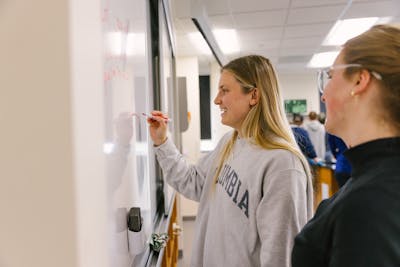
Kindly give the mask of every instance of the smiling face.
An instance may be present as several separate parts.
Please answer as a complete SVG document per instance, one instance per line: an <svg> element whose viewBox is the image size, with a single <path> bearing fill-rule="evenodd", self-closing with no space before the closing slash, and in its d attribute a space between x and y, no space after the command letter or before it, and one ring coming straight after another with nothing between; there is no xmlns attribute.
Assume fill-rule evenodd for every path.
<svg viewBox="0 0 400 267"><path fill-rule="evenodd" d="M330 79L326 86L323 94L321 97L323 102L325 102L327 111L325 125L326 130L330 133L340 136L351 124L351 116L354 111L352 104L353 104L351 93L356 83L355 79L349 79L344 76L345 68L339 68L337 69L331 69L329 73ZM343 60L341 52L334 62L333 67L337 65L346 64Z"/></svg>
<svg viewBox="0 0 400 267"><path fill-rule="evenodd" d="M225 125L232 127L240 132L240 128L244 120L251 108L251 105L253 105L252 95L252 91L249 93L244 93L240 84L231 72L223 70L220 78L219 84L218 93L213 102L220 107L221 113L221 122Z"/></svg>

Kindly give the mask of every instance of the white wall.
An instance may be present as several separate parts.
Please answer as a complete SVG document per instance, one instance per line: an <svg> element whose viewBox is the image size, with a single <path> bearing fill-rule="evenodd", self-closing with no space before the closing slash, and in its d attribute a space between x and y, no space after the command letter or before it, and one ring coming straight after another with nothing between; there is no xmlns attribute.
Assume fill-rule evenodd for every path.
<svg viewBox="0 0 400 267"><path fill-rule="evenodd" d="M187 85L188 106L188 110L191 114L191 119L188 130L182 134L182 141L183 153L190 162L194 163L200 158L200 108L199 104L200 100L199 95L199 69L197 57L181 57L176 59L176 73L178 77L186 77ZM197 202L192 201L182 196L180 204L181 214L183 216L195 216L197 213Z"/></svg>
<svg viewBox="0 0 400 267"><path fill-rule="evenodd" d="M191 115L191 120L188 128L182 135L182 141L183 153L187 158L190 162L196 162L200 155L200 128L199 85L199 73L198 62L197 57L181 57L176 59L176 75L179 77L186 77L187 85L188 111Z"/></svg>
<svg viewBox="0 0 400 267"><path fill-rule="evenodd" d="M0 175L1 179L0 194L1 225L0 230L0 267L35 267L108 266L104 232L106 228L105 197L105 179L103 170L102 139L103 124L92 116L101 112L101 71L95 53L100 51L100 9L98 1L86 1L70 0L52 1L48 0L32 1L13 0L0 3L0 85L0 116L1 132ZM87 45L80 48L77 41Z"/></svg>
<svg viewBox="0 0 400 267"><path fill-rule="evenodd" d="M278 74L278 78L280 83L282 95L283 99L307 99L307 113L311 111L316 111L318 114L320 110L319 102L319 95L317 87L317 80L316 73L310 72L311 73L297 74Z"/></svg>

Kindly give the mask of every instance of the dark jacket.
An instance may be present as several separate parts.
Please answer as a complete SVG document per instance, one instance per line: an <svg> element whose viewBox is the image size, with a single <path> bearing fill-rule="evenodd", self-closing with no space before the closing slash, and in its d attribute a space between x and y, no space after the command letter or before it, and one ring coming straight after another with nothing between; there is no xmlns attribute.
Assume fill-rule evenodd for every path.
<svg viewBox="0 0 400 267"><path fill-rule="evenodd" d="M296 126L292 126L292 130L297 143L303 154L308 158L313 159L317 157L314 147L309 137L309 135L306 130L300 127Z"/></svg>
<svg viewBox="0 0 400 267"><path fill-rule="evenodd" d="M375 140L360 145L346 151L345 156L349 159L352 166L352 178L331 198L321 202L314 216L296 237L292 255L292 267L322 267L326 266L333 267L374 267L379 266L388 267L400 266L400 137Z"/></svg>

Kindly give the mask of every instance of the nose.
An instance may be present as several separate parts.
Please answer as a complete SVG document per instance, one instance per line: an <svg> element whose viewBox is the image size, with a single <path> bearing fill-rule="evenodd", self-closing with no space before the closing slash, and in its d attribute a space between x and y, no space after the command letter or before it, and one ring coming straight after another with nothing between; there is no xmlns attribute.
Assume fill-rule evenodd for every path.
<svg viewBox="0 0 400 267"><path fill-rule="evenodd" d="M214 101L213 101L215 105L220 105L221 104L221 100L219 94L219 92L214 99Z"/></svg>

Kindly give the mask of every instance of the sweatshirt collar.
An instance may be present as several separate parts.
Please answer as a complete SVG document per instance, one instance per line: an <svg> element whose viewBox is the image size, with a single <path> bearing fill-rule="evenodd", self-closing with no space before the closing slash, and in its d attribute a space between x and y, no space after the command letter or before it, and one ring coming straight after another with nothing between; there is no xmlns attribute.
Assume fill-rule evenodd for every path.
<svg viewBox="0 0 400 267"><path fill-rule="evenodd" d="M378 159L384 161L387 159L400 156L400 137L393 137L391 138L385 138L373 140L359 145L349 149L344 152L345 157L349 160L352 166L353 170L353 174L358 173L358 171L365 172L369 167L374 168L374 164L369 164Z"/></svg>

